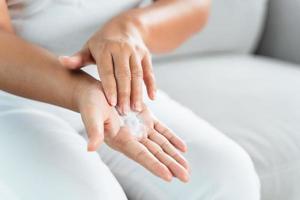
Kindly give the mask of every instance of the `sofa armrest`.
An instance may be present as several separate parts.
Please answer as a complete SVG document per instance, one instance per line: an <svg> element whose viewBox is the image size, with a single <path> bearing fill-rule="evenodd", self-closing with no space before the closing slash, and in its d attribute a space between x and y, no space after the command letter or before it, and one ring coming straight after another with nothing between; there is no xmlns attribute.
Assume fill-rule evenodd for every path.
<svg viewBox="0 0 300 200"><path fill-rule="evenodd" d="M269 0L269 10L267 19L265 32L262 39L260 46L258 50L258 54L269 56L293 62L300 63L300 7L300 0Z"/></svg>

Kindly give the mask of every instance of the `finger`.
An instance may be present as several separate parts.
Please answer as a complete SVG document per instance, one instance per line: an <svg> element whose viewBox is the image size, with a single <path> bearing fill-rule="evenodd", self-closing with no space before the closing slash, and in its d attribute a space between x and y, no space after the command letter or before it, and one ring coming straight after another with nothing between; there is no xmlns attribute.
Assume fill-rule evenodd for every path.
<svg viewBox="0 0 300 200"><path fill-rule="evenodd" d="M149 53L147 53L142 60L143 72L143 76L144 82L146 86L148 95L150 99L154 100L156 95L156 88L155 77L153 71L151 57Z"/></svg>
<svg viewBox="0 0 300 200"><path fill-rule="evenodd" d="M160 146L164 151L165 152L173 158L186 169L189 170L189 166L187 161L186 160L176 149L169 141L169 140L164 137L164 136L160 134L155 131L152 131L148 136L150 140L151 140Z"/></svg>
<svg viewBox="0 0 300 200"><path fill-rule="evenodd" d="M95 63L92 57L88 48L86 47L83 48L83 49L71 56L61 56L58 58L61 64L65 67L71 69L79 69L89 64Z"/></svg>
<svg viewBox="0 0 300 200"><path fill-rule="evenodd" d="M142 109L142 85L143 73L141 63L137 55L133 54L130 58L130 62L131 78L131 98L130 100L131 104L131 108L135 111L140 112Z"/></svg>
<svg viewBox="0 0 300 200"><path fill-rule="evenodd" d="M154 155L150 153L146 147L137 141L132 139L126 141L126 137L119 137L119 140L121 140L121 142L119 142L119 147L120 151L133 160L140 164L152 173L157 176L167 181L171 181L172 177L172 175L168 168L159 161Z"/></svg>
<svg viewBox="0 0 300 200"><path fill-rule="evenodd" d="M112 106L116 106L117 102L117 86L114 74L113 62L111 53L107 51L102 51L96 56L95 56L98 69L98 71L102 84L103 89L107 100L110 105Z"/></svg>
<svg viewBox="0 0 300 200"><path fill-rule="evenodd" d="M174 159L164 152L160 146L152 141L148 139L144 139L140 142L145 145L150 152L161 162L171 170L172 174L176 177L180 179L181 181L186 182L189 180L189 176L187 170L184 168L174 160Z"/></svg>
<svg viewBox="0 0 300 200"><path fill-rule="evenodd" d="M113 54L113 61L117 85L117 89L118 103L119 110L123 115L128 113L130 110L130 102L131 82L131 75L129 63L129 57L130 56L125 53L117 53Z"/></svg>
<svg viewBox="0 0 300 200"><path fill-rule="evenodd" d="M155 130L166 138L178 149L183 152L185 152L187 151L187 147L184 141L180 138L168 128L159 121L156 121L154 125Z"/></svg>
<svg viewBox="0 0 300 200"><path fill-rule="evenodd" d="M81 108L81 116L86 129L89 141L88 144L88 151L95 151L103 141L104 139L104 131L102 115L99 109L93 106L87 105L86 104L82 110Z"/></svg>

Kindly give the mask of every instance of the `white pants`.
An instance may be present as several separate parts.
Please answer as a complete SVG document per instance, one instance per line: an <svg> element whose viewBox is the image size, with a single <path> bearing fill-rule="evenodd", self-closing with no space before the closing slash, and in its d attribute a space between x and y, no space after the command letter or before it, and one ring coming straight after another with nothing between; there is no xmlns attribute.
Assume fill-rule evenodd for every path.
<svg viewBox="0 0 300 200"><path fill-rule="evenodd" d="M149 173L143 168L123 155L103 145L97 153L90 153L86 151L86 142L84 138L84 129L78 114L52 106L6 95L0 96L0 199L13 200L116 200L130 199L135 200L260 200L260 184L251 160L248 155L241 147L204 121L199 118L190 111L169 98L160 91L155 103L148 105L157 117L168 125L181 137L185 140L188 146L188 151L185 155L191 166L191 178L189 183L185 184L175 180L170 183L165 182Z"/></svg>

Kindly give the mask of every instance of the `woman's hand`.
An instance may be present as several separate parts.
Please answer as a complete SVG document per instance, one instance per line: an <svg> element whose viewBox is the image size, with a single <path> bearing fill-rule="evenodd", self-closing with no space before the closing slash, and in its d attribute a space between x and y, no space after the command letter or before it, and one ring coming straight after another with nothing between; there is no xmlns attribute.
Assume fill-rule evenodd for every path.
<svg viewBox="0 0 300 200"><path fill-rule="evenodd" d="M112 148L124 154L139 163L151 172L167 181L171 181L173 175L183 181L188 182L188 163L178 151L179 150L185 152L187 148L183 141L179 138L171 131L154 117L149 110L143 103L142 110L137 116L144 122L146 131L148 136L143 138L137 138L131 134L129 128L125 126L121 126L119 115L117 111L107 103L106 99L102 91L101 83L97 81L92 81L86 88L86 84L79 84L75 91L77 99L75 103L77 104L87 131L89 140L88 147L88 151L95 151L104 140L108 145Z"/></svg>
<svg viewBox="0 0 300 200"><path fill-rule="evenodd" d="M101 80L106 98L110 105L115 106L117 105L120 113L125 114L129 112L131 107L132 110L138 111L142 110L142 85L143 80L147 88L148 95L151 99L155 98L156 87L151 62L151 56L135 24L130 22L122 17L117 17L110 21L100 30L94 34L80 51L71 57L61 56L59 60L66 67L70 69L78 69L89 64L97 64L98 70Z"/></svg>
<svg viewBox="0 0 300 200"><path fill-rule="evenodd" d="M100 82L92 79L87 82L79 82L74 90L74 103L78 109L81 115L82 120L85 126L86 131L88 136L88 151L93 151L97 150L100 145L104 140L104 132L106 132L113 136L119 132L120 128L120 122L118 114L116 110L108 104L102 90L102 86Z"/></svg>
<svg viewBox="0 0 300 200"><path fill-rule="evenodd" d="M143 122L148 135L143 138L138 138L131 134L129 127L123 126L117 134L111 134L108 131L105 135L105 142L114 149L123 153L143 166L151 172L167 181L171 181L172 176L179 178L181 181L186 182L189 180L189 168L188 163L178 150L185 152L187 148L183 141L178 137L169 129L154 117L148 108L143 103L142 110L138 115L138 116Z"/></svg>

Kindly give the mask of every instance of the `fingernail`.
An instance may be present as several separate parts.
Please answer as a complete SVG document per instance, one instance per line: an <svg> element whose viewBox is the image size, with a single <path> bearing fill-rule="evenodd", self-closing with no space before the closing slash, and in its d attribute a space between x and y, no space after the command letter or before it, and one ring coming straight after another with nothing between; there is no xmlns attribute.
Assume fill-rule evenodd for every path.
<svg viewBox="0 0 300 200"><path fill-rule="evenodd" d="M68 57L69 61L74 62L72 63L76 63L80 61L81 60L77 57Z"/></svg>
<svg viewBox="0 0 300 200"><path fill-rule="evenodd" d="M190 176L186 175L183 177L183 182L187 183L189 181L189 177Z"/></svg>
<svg viewBox="0 0 300 200"><path fill-rule="evenodd" d="M171 173L167 173L164 175L164 179L169 182L171 182L173 178L172 174Z"/></svg>
<svg viewBox="0 0 300 200"><path fill-rule="evenodd" d="M90 142L87 147L87 151L91 152L95 151L95 149L94 144L93 146Z"/></svg>
<svg viewBox="0 0 300 200"><path fill-rule="evenodd" d="M156 91L153 91L151 94L152 100L155 100L156 96Z"/></svg>
<svg viewBox="0 0 300 200"><path fill-rule="evenodd" d="M60 56L59 59L61 62L65 64L68 63L72 62L73 63L77 63L78 61L79 60L75 57L65 56Z"/></svg>
<svg viewBox="0 0 300 200"><path fill-rule="evenodd" d="M109 99L111 106L116 106L117 102L116 97L115 96L111 96Z"/></svg>
<svg viewBox="0 0 300 200"><path fill-rule="evenodd" d="M67 58L67 56L59 56L58 59L60 62L64 62L65 58Z"/></svg>
<svg viewBox="0 0 300 200"><path fill-rule="evenodd" d="M189 181L189 177L188 173L184 173L184 175L182 175L180 179L181 179L181 181L185 182L185 183Z"/></svg>

